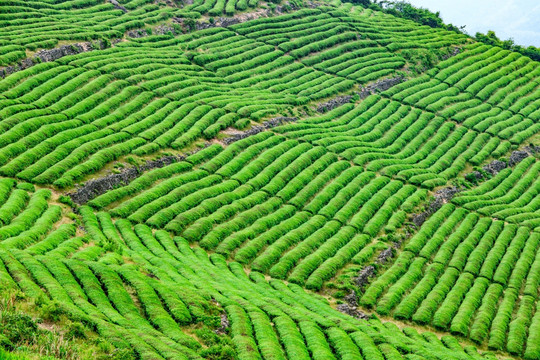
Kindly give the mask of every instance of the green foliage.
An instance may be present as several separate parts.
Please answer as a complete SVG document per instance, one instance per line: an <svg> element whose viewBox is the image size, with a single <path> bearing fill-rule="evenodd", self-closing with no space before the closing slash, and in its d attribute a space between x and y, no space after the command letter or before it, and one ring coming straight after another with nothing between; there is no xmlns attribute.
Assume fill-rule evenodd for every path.
<svg viewBox="0 0 540 360"><path fill-rule="evenodd" d="M9 312L4 310L1 315L0 323L1 325L1 331L5 341L12 344L15 343L23 343L32 341L35 335L38 331L38 325L30 316L20 313Z"/></svg>
<svg viewBox="0 0 540 360"><path fill-rule="evenodd" d="M24 9L10 1L0 19L6 26L0 38L0 66L12 64L25 56L25 51L56 46L62 40L72 52L80 52L74 41L102 41L103 48L36 64L0 79L0 291L17 288L34 299L33 310L1 312L0 342L7 349L30 353L41 346L41 356L126 359L421 359L492 358L449 337L401 329L372 315L367 321L335 310L329 295L342 299L339 309L355 313L355 301L375 313L437 328L530 360L538 357L539 224L537 193L540 169L537 157L530 156L515 164L509 152L535 140L540 128L538 85L540 67L510 42L502 42L490 32L476 43L432 12L401 2L341 4L338 0L315 8L285 3L278 17L276 2L267 5L276 15L212 27L224 18L257 7L257 0L196 0L182 7L170 7L170 2L73 0L25 2ZM508 167L482 181L462 174L503 156ZM76 182L87 183L74 191L91 194L87 205L78 207L68 196ZM51 185L62 192L58 200L79 214L64 214L63 207L52 204ZM115 42L132 29L147 29L148 36ZM195 22L204 14L210 16L207 29ZM64 339L44 329L57 327ZM454 185L459 193L438 189ZM110 177L88 181L111 171Z"/></svg>
<svg viewBox="0 0 540 360"><path fill-rule="evenodd" d="M423 25L426 25L435 28L441 28L460 33L462 29L460 29L451 24L445 24L441 18L439 12L433 12L425 8L415 6L405 1L396 1L384 0L377 3L369 1L361 0L360 5L365 6L369 6L369 8L374 10L383 11L394 16L412 20Z"/></svg>
<svg viewBox="0 0 540 360"><path fill-rule="evenodd" d="M54 322L59 321L60 317L61 316L63 312L60 307L56 302L50 302L46 304L45 304L40 307L40 315L43 320Z"/></svg>
<svg viewBox="0 0 540 360"><path fill-rule="evenodd" d="M501 47L501 48L517 52L525 56L527 56L536 61L540 61L540 49L533 46L525 47L515 44L513 39L501 40L498 38L494 31L490 30L485 34L478 32L474 35L476 40L489 45Z"/></svg>
<svg viewBox="0 0 540 360"><path fill-rule="evenodd" d="M87 339L87 336L85 332L86 330L84 326L84 325L79 322L72 322L68 324L66 335L69 338Z"/></svg>
<svg viewBox="0 0 540 360"><path fill-rule="evenodd" d="M203 328L195 330L196 335L207 347L200 352L200 355L206 359L219 360L229 360L235 359L236 354L234 350L233 345L231 341L228 337L221 335L216 334L216 332L207 327L203 327Z"/></svg>
<svg viewBox="0 0 540 360"><path fill-rule="evenodd" d="M24 183L24 182L22 183L18 183L17 185L17 189L21 189L26 191L33 192L35 191L35 186L29 183Z"/></svg>
<svg viewBox="0 0 540 360"><path fill-rule="evenodd" d="M74 208L76 207L75 203L72 201L71 197L63 195L61 195L58 201L71 207Z"/></svg>

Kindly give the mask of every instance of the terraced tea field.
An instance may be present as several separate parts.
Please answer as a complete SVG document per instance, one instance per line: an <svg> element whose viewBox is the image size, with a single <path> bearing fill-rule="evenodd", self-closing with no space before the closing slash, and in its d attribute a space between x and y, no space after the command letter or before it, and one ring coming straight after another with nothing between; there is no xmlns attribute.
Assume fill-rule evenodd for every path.
<svg viewBox="0 0 540 360"><path fill-rule="evenodd" d="M517 53L476 42L462 34L421 25L377 11L335 1L278 5L253 0L157 1L42 0L36 1L5 1L0 7L0 144L0 293L30 300L38 314L57 307L62 319L122 351L108 359L412 359L540 359L540 136L540 64ZM33 352L31 343L19 346L4 315L0 319L0 348L26 358L98 358ZM63 329L59 319L46 326Z"/></svg>

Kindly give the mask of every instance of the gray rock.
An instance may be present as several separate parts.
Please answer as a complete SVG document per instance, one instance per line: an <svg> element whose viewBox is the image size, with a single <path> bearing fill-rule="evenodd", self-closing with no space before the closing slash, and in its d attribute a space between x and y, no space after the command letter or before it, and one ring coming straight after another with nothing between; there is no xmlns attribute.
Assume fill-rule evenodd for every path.
<svg viewBox="0 0 540 360"><path fill-rule="evenodd" d="M293 122L299 120L295 117L277 117L266 121L247 130L236 133L231 135L222 141L227 145L235 142L250 136L255 135L261 132L269 129L289 122Z"/></svg>
<svg viewBox="0 0 540 360"><path fill-rule="evenodd" d="M126 32L126 36L130 37L131 38L141 38L146 37L149 35L146 29L135 29Z"/></svg>
<svg viewBox="0 0 540 360"><path fill-rule="evenodd" d="M523 150L527 152L532 155L536 155L535 154L540 152L540 146L536 146L531 144L532 145L525 146Z"/></svg>
<svg viewBox="0 0 540 360"><path fill-rule="evenodd" d="M483 178L483 174L481 172L477 171L473 171L472 174L477 180L481 180Z"/></svg>
<svg viewBox="0 0 540 360"><path fill-rule="evenodd" d="M64 56L73 55L94 50L94 45L89 42L84 42L82 43L77 43L68 45L64 45L53 49L47 49L38 51L35 56L39 58L43 62L47 62L54 61ZM98 47L102 48L104 46L100 41Z"/></svg>
<svg viewBox="0 0 540 360"><path fill-rule="evenodd" d="M265 17L273 16L287 13L291 10L296 10L298 9L294 3L286 2L282 5L277 5L274 10L270 9L260 9L249 12L235 14L233 17L217 17L213 18L213 22L205 21L206 22L198 21L195 22L195 30L201 30L216 27L227 27L236 24ZM185 18L175 17L174 16L173 21L181 25L184 23ZM186 0L185 3L188 4L193 3L193 0Z"/></svg>
<svg viewBox="0 0 540 360"><path fill-rule="evenodd" d="M442 60L446 60L461 53L462 49L463 48L457 47L455 47L452 51L452 52L443 56L442 55Z"/></svg>
<svg viewBox="0 0 540 360"><path fill-rule="evenodd" d="M415 227L419 227L426 221L430 214L427 212L424 212L417 214L413 216L412 222L417 226Z"/></svg>
<svg viewBox="0 0 540 360"><path fill-rule="evenodd" d="M212 22L196 22L195 27L198 31L199 30L216 27L226 27L240 23L248 21L257 19L263 17L268 17L271 13L268 11L261 11L263 12L246 13L242 14L238 14L232 17L222 17L214 18Z"/></svg>
<svg viewBox="0 0 540 360"><path fill-rule="evenodd" d="M176 31L173 27L165 25L160 25L153 29L153 34L156 35L164 35L170 33L174 34L172 35L177 35Z"/></svg>
<svg viewBox="0 0 540 360"><path fill-rule="evenodd" d="M378 92L387 90L396 85L406 80L403 76L397 76L397 77L382 79L375 82L362 87L358 93L361 99L363 99L369 96Z"/></svg>
<svg viewBox="0 0 540 360"><path fill-rule="evenodd" d="M125 13L129 12L128 11L125 7L120 4L117 0L108 0L115 8L120 10L124 12Z"/></svg>
<svg viewBox="0 0 540 360"><path fill-rule="evenodd" d="M354 290L350 290L352 291L347 295L344 298L344 299L350 306L354 306L354 307L358 306L358 298L356 293Z"/></svg>
<svg viewBox="0 0 540 360"><path fill-rule="evenodd" d="M527 151L519 150L518 151L514 151L510 156L508 161L508 165L512 167L514 166L529 156L529 154Z"/></svg>
<svg viewBox="0 0 540 360"><path fill-rule="evenodd" d="M159 25L152 30L152 34L155 35L164 35L170 33L174 35L177 35L176 31L173 27L166 25ZM141 28L140 29L136 29L126 32L126 35L131 38L141 38L146 37L152 35L148 33L147 29Z"/></svg>
<svg viewBox="0 0 540 360"><path fill-rule="evenodd" d="M435 198L437 201L441 201L443 204L447 202L452 199L453 196L457 193L461 191L461 189L455 186L450 186L452 187L448 187L438 190L435 194Z"/></svg>
<svg viewBox="0 0 540 360"><path fill-rule="evenodd" d="M483 167L482 169L488 173L492 174L490 175L495 175L499 172L507 167L507 165L504 161L494 160L488 164Z"/></svg>
<svg viewBox="0 0 540 360"><path fill-rule="evenodd" d="M195 150L184 155L174 156L167 156L154 160L148 160L146 163L139 167L133 167L122 170L120 173L107 175L87 182L83 185L78 187L76 191L67 194L75 203L82 205L94 198L106 192L119 186L123 186L128 184L146 171L156 168L160 168L185 159L185 157L195 153L200 150Z"/></svg>
<svg viewBox="0 0 540 360"><path fill-rule="evenodd" d="M372 264L368 266L364 267L359 273L353 280L357 287L362 288L364 285L368 283L370 277L372 277L375 273L375 268Z"/></svg>
<svg viewBox="0 0 540 360"><path fill-rule="evenodd" d="M221 21L219 22L221 23L220 26L225 27L237 24L241 22L240 19L236 18L220 18Z"/></svg>
<svg viewBox="0 0 540 360"><path fill-rule="evenodd" d="M392 247L390 247L380 252L376 260L376 263L379 264L386 264L390 259L394 257L394 248Z"/></svg>
<svg viewBox="0 0 540 360"><path fill-rule="evenodd" d="M434 213L438 210L445 204L451 200L454 195L463 190L455 186L451 186L439 190L434 194L434 198L428 206L426 211L416 215L413 218L413 223L418 227L420 227L430 215Z"/></svg>
<svg viewBox="0 0 540 360"><path fill-rule="evenodd" d="M14 66L9 66L2 68L0 68L0 77L4 78L9 75L17 71L21 70L21 69L20 65L12 65Z"/></svg>
<svg viewBox="0 0 540 360"><path fill-rule="evenodd" d="M221 316L220 328L219 328L213 331L218 335L222 334L226 334L227 332L227 330L230 326L230 322L228 318L226 313L222 313Z"/></svg>
<svg viewBox="0 0 540 360"><path fill-rule="evenodd" d="M13 73L30 67L41 62L51 62L68 55L73 55L93 50L95 46L90 42L82 42L80 43L65 45L51 49L46 49L38 51L32 58L27 58L20 61L19 64L0 68L0 77L4 77ZM100 41L97 42L99 48L104 48L104 44Z"/></svg>
<svg viewBox="0 0 540 360"><path fill-rule="evenodd" d="M348 304L344 303L345 304L340 304L336 306L337 310L343 313L351 316L358 319L362 319L366 320L371 319L369 315Z"/></svg>
<svg viewBox="0 0 540 360"><path fill-rule="evenodd" d="M349 95L345 95L343 96L338 96L324 103L319 104L317 107L317 111L321 113L324 113L334 109L347 103L349 103L353 96Z"/></svg>
<svg viewBox="0 0 540 360"><path fill-rule="evenodd" d="M163 3L167 6L175 8L179 7L178 6L175 2L176 1L170 0L155 0L154 3L157 4Z"/></svg>
<svg viewBox="0 0 540 360"><path fill-rule="evenodd" d="M31 58L27 58L20 61L20 66L21 70L28 68L34 65L35 64L35 60Z"/></svg>

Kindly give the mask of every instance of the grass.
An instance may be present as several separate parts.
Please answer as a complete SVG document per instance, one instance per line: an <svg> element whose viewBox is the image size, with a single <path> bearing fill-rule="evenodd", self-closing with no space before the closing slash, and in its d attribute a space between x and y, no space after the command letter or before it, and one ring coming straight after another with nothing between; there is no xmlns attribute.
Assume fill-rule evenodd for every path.
<svg viewBox="0 0 540 360"><path fill-rule="evenodd" d="M27 297L20 291L5 291L0 298L0 350L0 360L31 360L35 359L46 360L58 359L67 360L107 359L122 360L134 359L135 357L131 350L125 349L117 349L105 340L79 322L73 322L60 312L57 305L53 302L45 302L41 299L31 299Z"/></svg>

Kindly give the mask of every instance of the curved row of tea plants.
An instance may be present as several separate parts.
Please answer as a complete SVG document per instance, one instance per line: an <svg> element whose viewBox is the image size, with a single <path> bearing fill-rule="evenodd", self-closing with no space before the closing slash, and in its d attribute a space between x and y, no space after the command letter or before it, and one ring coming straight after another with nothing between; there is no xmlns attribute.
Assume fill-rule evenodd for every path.
<svg viewBox="0 0 540 360"><path fill-rule="evenodd" d="M292 30L298 27L297 21L311 21L313 17L327 23L316 36L330 36L336 26L331 22L334 18L317 9L271 18L255 20L227 28L212 28L172 38L155 36L119 43L114 48L63 57L53 62L39 64L11 75L0 81L1 115L0 128L4 131L0 140L0 174L38 183L67 187L123 156L130 154L144 156L167 148L182 149L203 138L212 139L221 130L247 118L257 120L275 114L289 115L295 107L304 106L310 102L348 91L361 80L332 70L321 71L309 66L309 55L306 64L296 62L285 51L302 50L304 55L316 53L329 61L342 56L361 56L351 49L370 50L389 58L401 59L373 41L359 40L355 36L343 38L338 30L336 39L345 43L324 52L321 47L302 47L309 30ZM277 48L258 39L255 31L243 36L241 30L256 27L272 29L278 23L292 44L285 42ZM369 66L361 71L369 71L371 80L388 74L372 72ZM373 64L373 57L365 56L365 65ZM402 67L404 60L396 60ZM185 51L179 53L178 45Z"/></svg>
<svg viewBox="0 0 540 360"><path fill-rule="evenodd" d="M121 41L110 48L60 58L19 71L0 81L0 174L11 178L0 179L0 288L16 288L46 304L53 302L72 320L80 321L119 347L130 349L141 359L194 359L224 357L244 359L494 359L495 355L461 345L454 337L422 333L403 325L410 321L474 340L482 346L534 360L540 357L538 298L540 239L536 224L537 160L531 158L458 196L428 218L416 233L408 225L413 212L427 203L431 189L454 182L467 169L507 154L540 132L538 107L539 63L498 48L472 43L468 37L336 2L330 5L245 21L240 16L223 27L214 26L180 35L153 35ZM180 10L171 1L129 0L107 3L95 0L25 1L6 1L9 12L0 13L8 35L0 41L0 62L12 63L26 51L84 39L123 37L126 30L173 22L190 27L186 18L243 11L257 3L250 1L197 0ZM103 169L174 153L175 162L152 170L126 169L137 174L75 209L83 225L78 231L50 199L52 192L12 178L65 189ZM353 292L340 305L305 290L329 290L351 273L376 267L384 269L357 298ZM356 318L363 306L403 321L398 324ZM273 117L283 117L291 123L269 129L268 124L240 133L246 125ZM341 103L350 94L351 102L314 117L313 105ZM426 74L390 88L407 70L412 77L430 67Z"/></svg>
<svg viewBox="0 0 540 360"><path fill-rule="evenodd" d="M242 263L250 263L253 269L317 289L349 262L360 263L366 259L358 253L363 249L363 254L380 249L381 243L371 242L381 230L391 234L405 221L405 211L409 211L426 197L427 191L375 174L341 160L331 153L325 153L325 149L264 132L236 142L223 149L218 145L213 145L179 162L146 173L124 187L112 190L90 201L89 205L99 209L110 208L111 214L181 234L190 241L197 241L205 248L229 256Z"/></svg>
<svg viewBox="0 0 540 360"><path fill-rule="evenodd" d="M479 343L487 342L489 348L508 351L513 354L522 355L527 359L535 359L539 356L538 337L539 317L536 310L539 297L540 277L540 234L527 228L480 216L447 203L425 222L419 230L407 243L391 267L374 281L361 297L361 304L368 307L374 307L378 313L425 324L431 324L437 328L468 337Z"/></svg>
<svg viewBox="0 0 540 360"><path fill-rule="evenodd" d="M133 226L123 219L113 223L107 213L94 214L82 208L81 212L93 246L64 253L63 258L49 253L31 257L27 252L2 246L0 272L3 278L17 280L20 287L27 292L46 290L44 295L59 303L65 312L93 327L101 334L120 347L132 347L141 359L199 359L205 356L205 350L197 340L183 332L184 327L198 323L210 328L219 326L224 315L230 324L230 341L239 359L311 359L384 358L388 356L441 359L493 358L488 354L481 356L473 346L462 348L453 337L445 336L441 340L431 333L420 334L412 328L400 329L390 323L382 323L375 318L369 321L359 320L334 310L325 299L307 293L297 285L287 285L279 280L267 281L262 274L253 271L247 274L239 263L227 263L223 257L215 254L210 256L200 249L192 249L186 240L180 237L172 237L165 231L154 232L144 225ZM88 251L98 247L101 251Z"/></svg>
<svg viewBox="0 0 540 360"><path fill-rule="evenodd" d="M60 223L63 213L62 207L58 205L51 205L49 201L51 197L51 191L47 189L36 190L32 184L26 183L19 183L9 178L0 178L0 242L3 246L20 249L26 249L33 254L52 248L75 235L75 224Z"/></svg>
<svg viewBox="0 0 540 360"><path fill-rule="evenodd" d="M27 51L34 51L53 48L60 44L107 39L121 39L127 31L166 22L174 16L178 16L182 13L181 9L162 5L158 5L149 0L121 1L123 9L115 6L110 2L92 0L46 1L33 1L11 0L5 2L0 10L0 25L3 30L0 36L0 66L12 64L27 57Z"/></svg>
<svg viewBox="0 0 540 360"><path fill-rule="evenodd" d="M504 155L510 147L510 143L501 139L492 137L488 134L473 131L437 116L373 94L358 106L343 106L325 115L286 125L273 129L286 137L307 141L315 145L324 146L329 150L367 169L430 188L446 184L449 180L457 177L469 163L476 164L489 158Z"/></svg>
<svg viewBox="0 0 540 360"><path fill-rule="evenodd" d="M476 211L482 214L499 219L503 219L508 222L530 227L536 231L540 231L540 199L538 195L540 190L540 162L535 157L529 156L513 168L506 168L489 180L470 190L461 192L453 198L453 202L467 209Z"/></svg>

